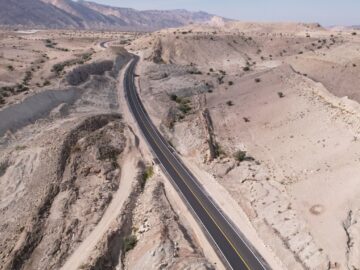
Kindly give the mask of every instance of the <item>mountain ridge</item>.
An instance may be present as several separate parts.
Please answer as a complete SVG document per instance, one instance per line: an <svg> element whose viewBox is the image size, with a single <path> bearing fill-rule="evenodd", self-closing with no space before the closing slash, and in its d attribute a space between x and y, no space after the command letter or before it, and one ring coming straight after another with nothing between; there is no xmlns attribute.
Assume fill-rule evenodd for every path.
<svg viewBox="0 0 360 270"><path fill-rule="evenodd" d="M76 2L71 0L0 0L0 25L9 26L19 26L29 28L53 28L86 29L103 30L108 29L148 31L152 31L172 27L178 27L193 23L202 23L210 21L215 16L202 11L192 12L183 9L169 10L146 10L142 11L130 8L114 7L93 2L81 0Z"/></svg>

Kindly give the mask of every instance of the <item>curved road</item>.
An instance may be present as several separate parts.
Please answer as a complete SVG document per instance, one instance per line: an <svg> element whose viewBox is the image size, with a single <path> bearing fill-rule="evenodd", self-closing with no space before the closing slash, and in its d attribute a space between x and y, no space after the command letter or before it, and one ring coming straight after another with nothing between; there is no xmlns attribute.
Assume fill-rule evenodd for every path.
<svg viewBox="0 0 360 270"><path fill-rule="evenodd" d="M202 188L198 181L184 165L172 148L153 124L144 107L139 97L135 84L135 68L139 58L135 55L125 74L124 83L124 87L128 105L152 151L164 171L172 182L175 187L180 193L203 228L221 256L225 264L231 269L257 270L270 269L267 264L258 253L222 212L208 195Z"/></svg>

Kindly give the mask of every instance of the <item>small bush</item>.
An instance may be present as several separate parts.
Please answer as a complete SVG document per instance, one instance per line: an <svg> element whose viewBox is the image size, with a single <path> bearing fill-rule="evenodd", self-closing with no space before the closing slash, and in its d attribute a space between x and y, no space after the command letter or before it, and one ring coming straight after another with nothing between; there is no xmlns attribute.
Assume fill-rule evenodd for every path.
<svg viewBox="0 0 360 270"><path fill-rule="evenodd" d="M198 70L191 70L187 72L190 74L195 75L202 75L202 72Z"/></svg>
<svg viewBox="0 0 360 270"><path fill-rule="evenodd" d="M234 105L232 101L228 101L225 103L229 106L233 106Z"/></svg>
<svg viewBox="0 0 360 270"><path fill-rule="evenodd" d="M17 145L15 148L16 151L21 151L26 149L27 147L23 145Z"/></svg>
<svg viewBox="0 0 360 270"><path fill-rule="evenodd" d="M9 71L14 71L14 67L12 65L8 65L7 68Z"/></svg>
<svg viewBox="0 0 360 270"><path fill-rule="evenodd" d="M24 84L18 84L16 87L16 92L18 92L18 93L27 91L30 89L28 87L23 85Z"/></svg>
<svg viewBox="0 0 360 270"><path fill-rule="evenodd" d="M230 86L232 86L234 84L233 81L229 81L228 84Z"/></svg>
<svg viewBox="0 0 360 270"><path fill-rule="evenodd" d="M85 53L82 55L82 59L85 61L87 61L91 60L92 54L93 53Z"/></svg>
<svg viewBox="0 0 360 270"><path fill-rule="evenodd" d="M43 86L47 86L50 85L50 81L49 80L45 80L47 81L44 81Z"/></svg>
<svg viewBox="0 0 360 270"><path fill-rule="evenodd" d="M354 36L357 35L357 32L352 32L353 37Z"/></svg>
<svg viewBox="0 0 360 270"><path fill-rule="evenodd" d="M124 251L127 252L131 250L136 246L137 242L137 237L135 235L131 235L126 237L125 237L123 241L124 247Z"/></svg>
<svg viewBox="0 0 360 270"><path fill-rule="evenodd" d="M144 181L146 181L151 178L154 174L154 171L153 166L147 166L144 171L142 177Z"/></svg>
<svg viewBox="0 0 360 270"><path fill-rule="evenodd" d="M65 66L63 63L57 63L59 64L55 64L52 69L52 72L56 72L54 73L59 74L64 70Z"/></svg>
<svg viewBox="0 0 360 270"><path fill-rule="evenodd" d="M147 181L154 175L154 171L153 166L147 166L143 172L141 178L141 189L143 190L145 187Z"/></svg>
<svg viewBox="0 0 360 270"><path fill-rule="evenodd" d="M4 175L5 174L7 169L9 166L9 165L8 161L6 161L1 163L0 164L0 177Z"/></svg>
<svg viewBox="0 0 360 270"><path fill-rule="evenodd" d="M246 71L250 71L250 67L247 66L243 68L243 71L248 72Z"/></svg>
<svg viewBox="0 0 360 270"><path fill-rule="evenodd" d="M192 108L187 104L181 103L178 107L178 108L182 113L186 114L191 111Z"/></svg>
<svg viewBox="0 0 360 270"><path fill-rule="evenodd" d="M247 161L255 161L254 157L248 156L246 151L242 151L240 150L234 153L236 154L233 155L236 161L240 162Z"/></svg>
<svg viewBox="0 0 360 270"><path fill-rule="evenodd" d="M219 143L215 143L214 147L215 155L216 157L220 157L221 155L225 155L225 153L221 147Z"/></svg>
<svg viewBox="0 0 360 270"><path fill-rule="evenodd" d="M279 99L280 98L284 98L286 96L282 93L284 92L278 92Z"/></svg>
<svg viewBox="0 0 360 270"><path fill-rule="evenodd" d="M238 150L238 151L234 153L234 157L236 161L241 162L245 160L246 158L246 151L244 151Z"/></svg>
<svg viewBox="0 0 360 270"><path fill-rule="evenodd" d="M177 96L176 94L172 94L171 93L170 98L172 101L176 101L178 97Z"/></svg>
<svg viewBox="0 0 360 270"><path fill-rule="evenodd" d="M253 80L257 83L260 83L261 81L261 79L259 78L255 78L255 80Z"/></svg>
<svg viewBox="0 0 360 270"><path fill-rule="evenodd" d="M219 77L217 78L218 82L220 85L224 83L223 78L224 80L224 76Z"/></svg>

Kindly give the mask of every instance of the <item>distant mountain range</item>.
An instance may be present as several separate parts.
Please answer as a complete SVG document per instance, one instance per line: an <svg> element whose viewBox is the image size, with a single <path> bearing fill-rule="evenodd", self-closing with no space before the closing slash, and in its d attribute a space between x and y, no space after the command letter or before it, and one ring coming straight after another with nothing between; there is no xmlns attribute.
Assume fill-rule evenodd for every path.
<svg viewBox="0 0 360 270"><path fill-rule="evenodd" d="M197 23L206 22L212 19L213 15L203 12L191 12L184 10L171 10L165 11L155 10L141 11L129 8L112 7L82 0L76 2L71 0L0 0L0 25L13 26L20 26L30 28L60 28L83 29L109 29L132 30L157 30L162 28L177 27L193 23Z"/></svg>

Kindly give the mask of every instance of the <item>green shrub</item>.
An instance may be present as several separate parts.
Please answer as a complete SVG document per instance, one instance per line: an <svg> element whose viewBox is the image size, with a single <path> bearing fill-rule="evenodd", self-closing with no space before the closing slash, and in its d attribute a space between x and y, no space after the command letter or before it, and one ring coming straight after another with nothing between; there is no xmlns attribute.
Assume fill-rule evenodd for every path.
<svg viewBox="0 0 360 270"><path fill-rule="evenodd" d="M234 157L236 161L241 162L245 160L246 158L246 151L244 151L238 150L238 151L234 153Z"/></svg>
<svg viewBox="0 0 360 270"><path fill-rule="evenodd" d="M135 235L131 235L126 237L125 237L123 241L124 247L124 251L127 252L131 250L136 246L137 242L137 237Z"/></svg>
<svg viewBox="0 0 360 270"><path fill-rule="evenodd" d="M54 65L53 64L52 71L52 72L56 72L54 73L59 74L64 70L65 66L63 63L58 63Z"/></svg>
<svg viewBox="0 0 360 270"><path fill-rule="evenodd" d="M145 187L146 183L154 174L154 170L153 166L147 166L143 172L141 178L141 189L143 190Z"/></svg>
<svg viewBox="0 0 360 270"><path fill-rule="evenodd" d="M225 153L221 147L219 143L216 142L214 145L215 158L216 157L220 157L221 155L225 155Z"/></svg>
<svg viewBox="0 0 360 270"><path fill-rule="evenodd" d="M142 177L144 181L146 181L151 178L154 174L154 170L153 166L147 166L144 171Z"/></svg>
<svg viewBox="0 0 360 270"><path fill-rule="evenodd" d="M238 150L239 151L235 152L233 156L235 160L239 162L248 161L255 161L254 157L248 156L246 151ZM256 161L256 164L260 164L260 163Z"/></svg>
<svg viewBox="0 0 360 270"><path fill-rule="evenodd" d="M186 114L190 111L191 111L192 108L186 103L181 103L178 107L178 108L182 113Z"/></svg>

